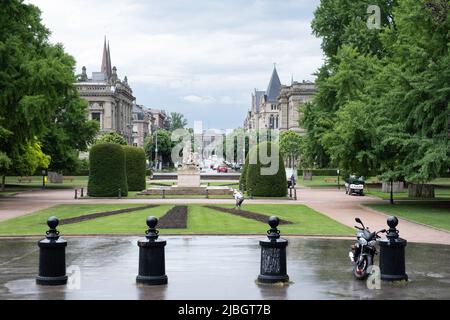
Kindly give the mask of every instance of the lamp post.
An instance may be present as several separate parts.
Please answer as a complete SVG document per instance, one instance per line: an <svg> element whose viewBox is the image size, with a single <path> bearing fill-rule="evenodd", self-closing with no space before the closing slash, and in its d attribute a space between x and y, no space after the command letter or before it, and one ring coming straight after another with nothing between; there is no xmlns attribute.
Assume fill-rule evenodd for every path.
<svg viewBox="0 0 450 320"><path fill-rule="evenodd" d="M155 132L155 171L159 170L158 169L158 138L157 129Z"/></svg>
<svg viewBox="0 0 450 320"><path fill-rule="evenodd" d="M46 178L45 180L47 173L47 172L44 168L42 171L42 189L45 189L46 185Z"/></svg>

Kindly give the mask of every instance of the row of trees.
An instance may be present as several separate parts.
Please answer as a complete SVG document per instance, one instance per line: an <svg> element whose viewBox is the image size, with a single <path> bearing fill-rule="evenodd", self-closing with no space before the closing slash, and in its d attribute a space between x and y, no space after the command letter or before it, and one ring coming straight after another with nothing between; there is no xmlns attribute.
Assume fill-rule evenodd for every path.
<svg viewBox="0 0 450 320"><path fill-rule="evenodd" d="M317 73L317 94L312 102L305 105L301 110L304 114L299 124L308 131L302 145L302 158L309 166L324 167L338 167L349 173L370 176L377 175L386 180L403 180L423 184L448 171L450 150L449 138L450 102L450 32L449 2L445 0L376 0L371 2L381 9L381 24L379 28L367 28L367 0L323 0L316 11L312 25L315 35L322 38L322 47L327 60Z"/></svg>
<svg viewBox="0 0 450 320"><path fill-rule="evenodd" d="M65 52L61 44L51 44L48 40L50 33L41 22L41 12L37 7L17 0L3 2L0 19L0 168L3 189L5 174L31 175L39 168L45 169L49 167L54 170L74 170L78 162L78 151L85 151L90 143L92 143L99 128L97 122L86 120L87 103L79 97L74 85L75 79L74 72L75 60Z"/></svg>

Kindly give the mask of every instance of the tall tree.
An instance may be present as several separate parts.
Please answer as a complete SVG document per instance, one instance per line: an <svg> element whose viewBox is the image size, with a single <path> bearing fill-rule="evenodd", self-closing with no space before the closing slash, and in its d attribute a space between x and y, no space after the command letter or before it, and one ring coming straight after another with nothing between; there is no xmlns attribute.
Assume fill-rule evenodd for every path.
<svg viewBox="0 0 450 320"><path fill-rule="evenodd" d="M144 144L144 148L147 158L150 162L154 163L156 155L156 146L158 151L157 158L164 163L172 163L171 158L171 154L174 144L171 139L171 134L168 130L159 129L154 136L148 136L145 140Z"/></svg>
<svg viewBox="0 0 450 320"><path fill-rule="evenodd" d="M10 167L18 174L28 172L37 164L41 166L47 164L41 146L49 152L50 148L48 143L42 144L43 136L56 130L60 123L57 119L62 113L63 108L71 109L80 102L79 98L74 87L74 69L75 61L71 56L65 53L61 44L52 45L48 39L50 33L41 22L40 11L36 6L17 0L2 1L0 20L0 87L0 126L12 134L1 140L0 151L12 160ZM78 128L72 128L73 132L86 128L82 126ZM64 117L70 118L70 111ZM31 166L25 169L27 163ZM78 147L80 143L73 143Z"/></svg>
<svg viewBox="0 0 450 320"><path fill-rule="evenodd" d="M279 144L280 146L280 151L283 157L288 160L291 165L294 166L297 160L301 153L302 147L302 137L294 131L285 131L280 134Z"/></svg>
<svg viewBox="0 0 450 320"><path fill-rule="evenodd" d="M182 129L186 127L187 125L187 121L182 113L172 112L169 117L168 119L169 125L169 129L170 131L174 131L178 129Z"/></svg>

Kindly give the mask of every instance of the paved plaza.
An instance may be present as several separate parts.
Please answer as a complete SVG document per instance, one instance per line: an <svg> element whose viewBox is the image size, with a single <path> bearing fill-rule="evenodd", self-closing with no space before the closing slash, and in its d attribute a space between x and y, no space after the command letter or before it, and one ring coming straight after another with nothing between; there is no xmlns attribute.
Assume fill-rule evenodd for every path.
<svg viewBox="0 0 450 320"><path fill-rule="evenodd" d="M255 282L259 272L260 254L259 237L192 237L188 236L162 237L167 240L166 255L166 271L169 278L169 285L149 287L136 286L135 280L138 270L138 256L137 237L68 238L67 265L80 268L80 288L60 287L41 287L34 284L38 269L38 256L37 239L0 240L0 299L176 299L213 300L222 299L372 299L450 299L450 250L450 246L418 244L408 244L406 251L406 268L410 281L406 284L393 284L382 282L380 290L369 290L364 281L358 281L353 278L351 265L347 253L352 240L329 240L289 238L288 255L288 273L292 282L289 286L260 285Z"/></svg>

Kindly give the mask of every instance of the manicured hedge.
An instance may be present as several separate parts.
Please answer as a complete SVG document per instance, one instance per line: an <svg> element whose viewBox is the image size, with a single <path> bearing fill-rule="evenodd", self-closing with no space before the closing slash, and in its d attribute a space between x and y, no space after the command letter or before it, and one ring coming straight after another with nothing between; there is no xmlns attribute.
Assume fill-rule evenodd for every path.
<svg viewBox="0 0 450 320"><path fill-rule="evenodd" d="M119 189L121 189L121 196L128 196L128 189L126 173L125 158L125 153L123 147L118 144L108 144L98 144L92 147L90 151L90 157L89 161L90 165L90 172L88 186L88 195L92 197L117 197Z"/></svg>
<svg viewBox="0 0 450 320"><path fill-rule="evenodd" d="M123 148L125 152L126 164L126 170L128 187L128 191L141 191L146 189L146 160L145 153L143 148L134 147L130 146L124 146Z"/></svg>
<svg viewBox="0 0 450 320"><path fill-rule="evenodd" d="M314 177L315 176L337 176L337 169L310 169L312 170L306 169L298 169L297 173L299 178L300 177L303 176L303 171L312 171Z"/></svg>
<svg viewBox="0 0 450 320"><path fill-rule="evenodd" d="M285 197L287 194L287 181L284 162L279 150L278 146L269 142L263 142L249 152L249 160L254 159L253 157L257 156L257 164L252 164L250 160L249 162L246 180L247 191L251 193L253 196L272 197ZM269 156L278 153L278 171L272 175L262 175L261 169L265 167L269 169L270 163L267 165L262 165L259 157L259 150L264 144L267 144L267 148Z"/></svg>
<svg viewBox="0 0 450 320"><path fill-rule="evenodd" d="M246 190L246 180L248 168L249 160L249 155L247 155L244 166L242 168L239 183L239 187L243 189L241 190L244 191Z"/></svg>

